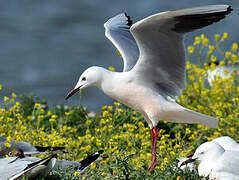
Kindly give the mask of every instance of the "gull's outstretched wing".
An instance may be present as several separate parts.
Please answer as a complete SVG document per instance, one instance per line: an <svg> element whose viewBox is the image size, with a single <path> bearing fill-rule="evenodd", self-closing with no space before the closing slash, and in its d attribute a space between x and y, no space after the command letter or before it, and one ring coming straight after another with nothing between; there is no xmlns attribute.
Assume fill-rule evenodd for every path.
<svg viewBox="0 0 239 180"><path fill-rule="evenodd" d="M122 56L124 63L124 65L123 72L131 70L134 65L135 65L137 61L139 56L139 52L138 47L134 38L130 32L129 30L132 24L132 22L129 16L128 17L126 13L122 13L110 19L104 24L105 30L105 34L106 36L114 45L120 52Z"/></svg>
<svg viewBox="0 0 239 180"><path fill-rule="evenodd" d="M130 30L136 41L139 48L140 54L139 59L134 67L131 71L136 75L136 80L139 83L144 83L158 91L166 95L173 96L180 95L180 90L185 88L185 54L183 40L183 35L188 32L207 26L222 19L233 10L229 5L210 5L209 6L205 6L165 12L153 15L146 18L133 24Z"/></svg>

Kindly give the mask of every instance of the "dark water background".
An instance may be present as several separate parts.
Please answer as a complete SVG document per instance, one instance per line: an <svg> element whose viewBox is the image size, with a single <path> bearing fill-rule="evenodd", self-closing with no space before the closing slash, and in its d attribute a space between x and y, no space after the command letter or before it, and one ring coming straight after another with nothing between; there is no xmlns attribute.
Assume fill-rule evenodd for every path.
<svg viewBox="0 0 239 180"><path fill-rule="evenodd" d="M46 99L50 105L62 104L71 105L75 105L79 103L79 99L77 95L66 101L64 99L68 91L73 88L83 70L90 66L95 65L105 67L114 66L119 72L122 68L122 62L116 53L112 44L105 38L103 24L106 20L113 16L122 12L127 12L135 22L147 16L163 11L189 7L200 5L217 4L229 4L233 6L234 10L232 14L220 22L204 29L190 34L186 36L185 45L192 43L194 36L203 33L212 38L215 33L229 32L230 36L228 43L224 46L228 46L234 41L239 42L239 0L233 0L147 0L118 0L116 1L104 0L3 0L0 3L0 84L2 84L4 89L0 93L0 98L13 92L20 94L35 94L42 98ZM113 101L105 95L99 90L95 88L88 88L83 93L82 104L92 110L98 110L103 104L109 104Z"/></svg>

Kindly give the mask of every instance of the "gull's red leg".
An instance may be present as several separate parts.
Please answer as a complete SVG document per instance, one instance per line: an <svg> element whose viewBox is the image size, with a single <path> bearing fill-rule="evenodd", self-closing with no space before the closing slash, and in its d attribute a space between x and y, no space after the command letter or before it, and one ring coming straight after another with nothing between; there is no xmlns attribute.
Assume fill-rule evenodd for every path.
<svg viewBox="0 0 239 180"><path fill-rule="evenodd" d="M149 169L149 170L151 173L157 164L157 160L156 156L157 152L156 150L157 146L158 132L156 125L155 128L154 126L151 130L152 144L152 161L151 165Z"/></svg>

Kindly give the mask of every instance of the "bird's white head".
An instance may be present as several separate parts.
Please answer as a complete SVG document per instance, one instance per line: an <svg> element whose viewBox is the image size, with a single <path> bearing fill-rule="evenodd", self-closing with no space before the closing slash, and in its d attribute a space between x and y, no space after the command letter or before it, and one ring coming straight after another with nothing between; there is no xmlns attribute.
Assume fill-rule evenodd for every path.
<svg viewBox="0 0 239 180"><path fill-rule="evenodd" d="M215 142L206 142L204 143L198 147L193 156L192 155L192 159L198 161L199 163L205 160L215 159L219 156L225 151L224 148L217 143Z"/></svg>
<svg viewBox="0 0 239 180"><path fill-rule="evenodd" d="M94 66L85 70L80 77L76 85L68 94L66 98L66 99L70 98L70 97L81 89L84 89L91 86L98 86L100 84L104 74L104 72L107 71L103 68L95 66Z"/></svg>

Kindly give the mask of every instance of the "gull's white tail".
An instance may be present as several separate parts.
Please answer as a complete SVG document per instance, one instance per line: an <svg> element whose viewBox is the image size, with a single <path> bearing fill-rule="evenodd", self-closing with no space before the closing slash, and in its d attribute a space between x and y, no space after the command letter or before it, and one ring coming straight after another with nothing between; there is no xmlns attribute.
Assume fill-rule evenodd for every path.
<svg viewBox="0 0 239 180"><path fill-rule="evenodd" d="M162 119L170 122L179 123L196 124L200 124L206 126L212 127L216 127L218 124L218 119L215 118L204 114L199 113L189 109L185 108L181 106L177 106L177 108L168 112L166 116Z"/></svg>
<svg viewBox="0 0 239 180"><path fill-rule="evenodd" d="M196 124L194 123L199 124L206 126L213 127L215 128L218 124L218 119L215 118L198 112L193 111L189 109L186 109L186 107L184 112L183 112L185 120L193 121L190 123Z"/></svg>

